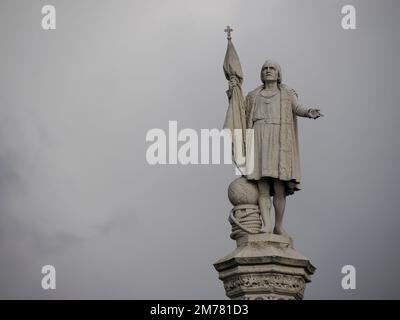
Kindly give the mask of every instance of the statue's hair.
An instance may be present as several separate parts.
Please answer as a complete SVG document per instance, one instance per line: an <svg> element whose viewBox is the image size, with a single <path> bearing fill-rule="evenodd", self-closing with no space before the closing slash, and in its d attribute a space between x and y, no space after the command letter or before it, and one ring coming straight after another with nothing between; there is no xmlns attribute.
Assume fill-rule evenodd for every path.
<svg viewBox="0 0 400 320"><path fill-rule="evenodd" d="M261 69L260 74L261 81L264 83L263 77L262 74L263 67L267 65L267 64L272 65L275 67L278 72L278 77L277 82L279 86L282 82L282 73L280 65L278 63L271 60L266 60Z"/></svg>

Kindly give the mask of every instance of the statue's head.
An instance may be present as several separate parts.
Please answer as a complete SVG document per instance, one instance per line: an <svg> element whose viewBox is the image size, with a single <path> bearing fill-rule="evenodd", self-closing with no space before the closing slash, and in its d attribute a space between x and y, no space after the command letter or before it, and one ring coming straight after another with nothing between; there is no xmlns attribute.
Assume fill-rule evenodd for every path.
<svg viewBox="0 0 400 320"><path fill-rule="evenodd" d="M263 65L261 71L261 80L264 84L267 81L277 81L278 84L281 84L282 80L282 75L281 68L279 64L271 60L267 60Z"/></svg>

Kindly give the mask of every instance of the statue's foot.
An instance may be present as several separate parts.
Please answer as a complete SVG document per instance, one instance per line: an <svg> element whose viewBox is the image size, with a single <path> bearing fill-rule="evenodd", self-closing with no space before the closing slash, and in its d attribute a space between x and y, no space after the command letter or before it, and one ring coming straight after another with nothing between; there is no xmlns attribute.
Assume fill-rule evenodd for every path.
<svg viewBox="0 0 400 320"><path fill-rule="evenodd" d="M260 233L271 233L271 228L272 230L271 226L264 226L260 229Z"/></svg>
<svg viewBox="0 0 400 320"><path fill-rule="evenodd" d="M282 228L284 227L279 226L275 226L274 230L273 231L274 234L280 235L286 237L291 238L289 234Z"/></svg>

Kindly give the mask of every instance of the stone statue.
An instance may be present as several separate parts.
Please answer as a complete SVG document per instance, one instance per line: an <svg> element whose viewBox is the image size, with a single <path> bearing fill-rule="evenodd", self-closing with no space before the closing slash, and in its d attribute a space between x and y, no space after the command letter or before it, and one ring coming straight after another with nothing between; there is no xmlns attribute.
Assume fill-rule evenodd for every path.
<svg viewBox="0 0 400 320"><path fill-rule="evenodd" d="M231 101L232 99L241 100L234 95L235 90L241 94L241 85L243 78L239 60L231 42L230 33L233 29L227 28L228 36L228 52L225 58L224 67L225 74L229 82L229 88L227 92L230 103L224 127L232 129L254 129L254 143L251 149L254 160L254 170L246 175L246 180L258 184L258 204L264 226L259 232L276 234L289 237L282 225L286 200L286 196L300 190L300 167L297 128L297 117L304 117L314 119L321 117L320 109L306 108L299 103L296 92L282 82L282 72L279 64L270 60L266 61L261 69L261 80L263 84L248 94L244 101ZM271 203L271 196L275 212L275 225L272 230L270 215ZM234 124L236 118L242 121L236 120L237 125Z"/></svg>
<svg viewBox="0 0 400 320"><path fill-rule="evenodd" d="M282 73L280 65L268 59L261 68L261 77L262 84L244 98L241 87L243 75L238 55L231 41L231 28L227 26L228 44L223 67L226 78L229 82L228 96L229 104L225 119L224 128L232 130L233 146L232 153L234 163L242 173L241 177L234 180L228 187L228 197L233 206L228 218L232 226L231 238L236 240L236 249L216 262L214 266L223 282L226 294L230 299L303 299L305 288L316 268L312 265L309 259L295 250L293 240L282 227L286 196L300 190L300 173L299 150L297 130L297 117L306 117L316 119L322 116L319 109L305 108L299 102L295 91L282 83ZM275 225L273 229L270 220L271 198L275 211Z"/></svg>

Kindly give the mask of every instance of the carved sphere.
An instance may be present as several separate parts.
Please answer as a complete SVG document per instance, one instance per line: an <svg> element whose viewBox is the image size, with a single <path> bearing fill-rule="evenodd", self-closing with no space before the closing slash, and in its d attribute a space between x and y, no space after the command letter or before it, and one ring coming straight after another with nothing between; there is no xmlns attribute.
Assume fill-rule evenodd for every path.
<svg viewBox="0 0 400 320"><path fill-rule="evenodd" d="M258 205L258 200L259 194L257 185L255 183L248 181L245 177L241 177L231 182L228 188L228 197L230 201L234 206L242 204L249 204Z"/></svg>

